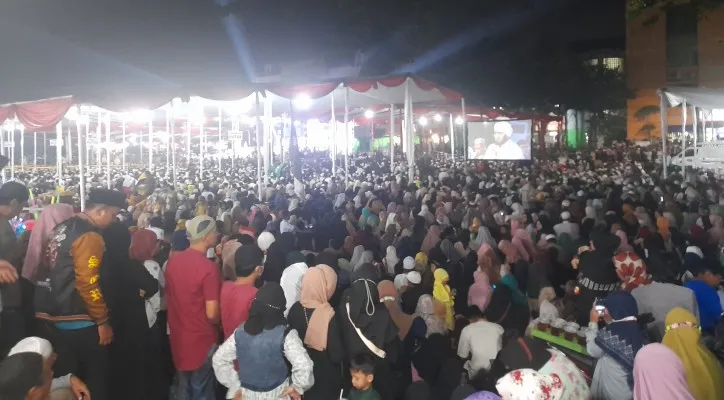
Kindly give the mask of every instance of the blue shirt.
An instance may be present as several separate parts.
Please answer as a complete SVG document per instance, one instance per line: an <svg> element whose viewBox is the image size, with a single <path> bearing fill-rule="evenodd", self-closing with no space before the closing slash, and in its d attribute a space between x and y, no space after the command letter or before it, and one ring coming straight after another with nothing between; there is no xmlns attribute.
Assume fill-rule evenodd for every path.
<svg viewBox="0 0 724 400"><path fill-rule="evenodd" d="M720 319L722 312L722 306L717 291L704 282L699 280L690 280L685 286L694 292L699 309L700 320L700 324L703 330L713 329Z"/></svg>

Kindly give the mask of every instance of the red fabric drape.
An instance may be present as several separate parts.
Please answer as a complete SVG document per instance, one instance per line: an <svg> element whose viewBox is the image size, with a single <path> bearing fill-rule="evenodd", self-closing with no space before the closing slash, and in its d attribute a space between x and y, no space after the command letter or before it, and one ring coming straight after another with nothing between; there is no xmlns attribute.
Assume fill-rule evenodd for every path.
<svg viewBox="0 0 724 400"><path fill-rule="evenodd" d="M2 124L5 120L9 119L13 116L14 112L12 106L0 106L0 124Z"/></svg>
<svg viewBox="0 0 724 400"><path fill-rule="evenodd" d="M51 99L38 102L24 103L13 105L18 120L24 125L27 130L33 130L55 126L59 122L63 119L69 109L73 104L73 97L65 97L63 98Z"/></svg>
<svg viewBox="0 0 724 400"><path fill-rule="evenodd" d="M414 83L421 89L427 91L437 89L448 101L461 100L463 96L459 93L447 88L445 88L434 83L420 78L412 77Z"/></svg>

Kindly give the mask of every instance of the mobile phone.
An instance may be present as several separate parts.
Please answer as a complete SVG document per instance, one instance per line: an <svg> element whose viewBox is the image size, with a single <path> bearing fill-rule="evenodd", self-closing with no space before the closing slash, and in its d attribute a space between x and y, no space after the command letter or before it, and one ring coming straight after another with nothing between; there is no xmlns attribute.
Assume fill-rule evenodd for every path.
<svg viewBox="0 0 724 400"><path fill-rule="evenodd" d="M605 310L605 306L597 304L595 307L597 312L599 316L603 316Z"/></svg>

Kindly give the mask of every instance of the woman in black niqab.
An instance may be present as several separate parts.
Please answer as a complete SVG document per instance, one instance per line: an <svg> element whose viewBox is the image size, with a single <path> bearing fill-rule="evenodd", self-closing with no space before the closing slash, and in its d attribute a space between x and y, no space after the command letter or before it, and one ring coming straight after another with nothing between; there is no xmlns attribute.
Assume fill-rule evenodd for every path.
<svg viewBox="0 0 724 400"><path fill-rule="evenodd" d="M279 326L286 326L287 322L284 313L286 306L286 301L283 289L277 282L267 282L259 290L250 308L248 320L244 324L244 331L248 334L254 336L259 334L264 330L271 330Z"/></svg>

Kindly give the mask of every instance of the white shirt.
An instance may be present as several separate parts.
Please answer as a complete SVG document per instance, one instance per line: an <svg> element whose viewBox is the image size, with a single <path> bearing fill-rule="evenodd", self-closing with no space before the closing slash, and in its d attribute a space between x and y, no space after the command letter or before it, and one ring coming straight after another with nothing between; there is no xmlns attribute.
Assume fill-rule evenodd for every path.
<svg viewBox="0 0 724 400"><path fill-rule="evenodd" d="M162 286L159 282L159 290L149 299L145 300L145 307L149 328L153 326L157 319L157 315L161 308L161 294ZM146 260L144 265L153 278L159 281L161 275L161 269L158 263L152 260ZM165 279L164 281L164 287L165 285Z"/></svg>
<svg viewBox="0 0 724 400"><path fill-rule="evenodd" d="M481 370L489 370L492 362L496 358L498 353L502 348L502 337L504 330L500 325L483 320L467 325L463 330L462 329L457 352L458 356L464 359L471 357L464 366L470 377L474 376Z"/></svg>
<svg viewBox="0 0 724 400"><path fill-rule="evenodd" d="M488 146L483 156L483 159L502 160L518 160L525 159L521 148L515 143L509 140L508 140L501 145L494 143Z"/></svg>

